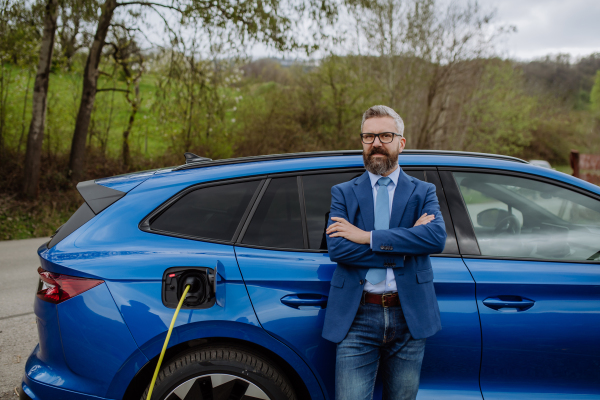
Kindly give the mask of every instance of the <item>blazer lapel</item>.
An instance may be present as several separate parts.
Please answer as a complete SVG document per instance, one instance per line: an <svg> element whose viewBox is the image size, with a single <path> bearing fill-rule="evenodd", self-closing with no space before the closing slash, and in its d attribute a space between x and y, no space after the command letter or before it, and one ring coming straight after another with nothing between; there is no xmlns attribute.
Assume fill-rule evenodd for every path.
<svg viewBox="0 0 600 400"><path fill-rule="evenodd" d="M395 190L392 207L392 211L390 221L390 228L399 227L400 222L408 202L415 188L415 184L412 182L411 178L400 169L398 184Z"/></svg>
<svg viewBox="0 0 600 400"><path fill-rule="evenodd" d="M374 230L374 211L373 194L368 172L365 173L356 179L353 189L358 200L361 215L365 225L364 229L368 231Z"/></svg>

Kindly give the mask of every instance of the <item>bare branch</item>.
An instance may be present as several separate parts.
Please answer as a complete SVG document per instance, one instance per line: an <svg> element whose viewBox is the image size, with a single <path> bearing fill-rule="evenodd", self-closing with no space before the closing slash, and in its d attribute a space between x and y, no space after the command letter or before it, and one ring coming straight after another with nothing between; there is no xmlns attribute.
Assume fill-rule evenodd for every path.
<svg viewBox="0 0 600 400"><path fill-rule="evenodd" d="M123 2L117 3L117 7L120 6L137 5L148 6L154 8L155 6L157 7L161 7L170 9L178 12L182 14L184 14L182 10L176 7L158 3L148 2L136 1L133 1L129 2Z"/></svg>
<svg viewBox="0 0 600 400"><path fill-rule="evenodd" d="M116 91L128 93L130 92L129 90L114 88L103 88L101 89L97 89L97 92L110 91Z"/></svg>

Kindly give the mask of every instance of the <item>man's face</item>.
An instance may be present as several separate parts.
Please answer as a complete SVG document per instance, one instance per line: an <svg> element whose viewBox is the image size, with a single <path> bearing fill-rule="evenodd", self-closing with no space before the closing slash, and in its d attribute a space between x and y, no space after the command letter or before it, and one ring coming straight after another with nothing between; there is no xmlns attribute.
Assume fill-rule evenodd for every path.
<svg viewBox="0 0 600 400"><path fill-rule="evenodd" d="M405 137L395 136L391 143L382 143L377 136L372 144L362 143L363 147L363 157L365 166L368 171L377 175L386 175L394 170L397 164L398 156L404 149L406 141ZM398 133L394 119L390 117L377 117L368 119L364 122L362 132L365 133L374 133L391 132Z"/></svg>

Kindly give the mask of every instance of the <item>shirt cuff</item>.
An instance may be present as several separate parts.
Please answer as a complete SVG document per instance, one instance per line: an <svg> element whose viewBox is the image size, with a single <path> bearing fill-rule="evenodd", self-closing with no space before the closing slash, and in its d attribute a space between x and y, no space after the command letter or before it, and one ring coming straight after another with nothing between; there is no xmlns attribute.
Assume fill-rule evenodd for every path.
<svg viewBox="0 0 600 400"><path fill-rule="evenodd" d="M372 236L372 231L370 231L370 247L372 251L372 241L373 243Z"/></svg>

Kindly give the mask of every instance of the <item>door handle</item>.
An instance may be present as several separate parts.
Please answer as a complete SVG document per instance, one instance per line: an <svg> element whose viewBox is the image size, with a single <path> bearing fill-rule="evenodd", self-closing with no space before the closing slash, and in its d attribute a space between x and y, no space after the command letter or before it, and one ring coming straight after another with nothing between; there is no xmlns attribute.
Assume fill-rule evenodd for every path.
<svg viewBox="0 0 600 400"><path fill-rule="evenodd" d="M327 304L328 297L318 294L294 294L292 295L288 295L281 298L281 302L286 305L290 307L298 309L302 306L307 306L318 307L322 309L326 308Z"/></svg>
<svg viewBox="0 0 600 400"><path fill-rule="evenodd" d="M482 301L484 305L495 310L500 310L504 308L517 309L517 311L524 311L532 307L535 303L535 301L529 299L523 298L516 296L500 296L496 297L489 297Z"/></svg>

